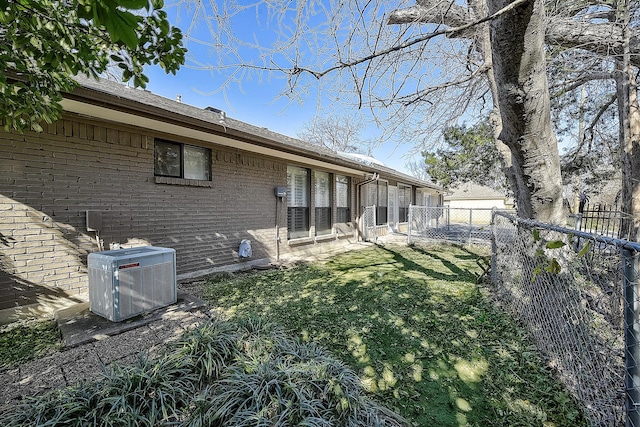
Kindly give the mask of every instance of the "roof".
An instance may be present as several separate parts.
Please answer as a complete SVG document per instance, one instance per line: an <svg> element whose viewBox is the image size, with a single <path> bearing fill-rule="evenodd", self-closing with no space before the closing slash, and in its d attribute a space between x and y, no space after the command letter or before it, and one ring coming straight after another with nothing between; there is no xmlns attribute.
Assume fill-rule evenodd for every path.
<svg viewBox="0 0 640 427"><path fill-rule="evenodd" d="M455 200L482 200L507 199L508 197L498 191L486 186L482 186L471 182L468 182L453 190L444 196L444 201Z"/></svg>
<svg viewBox="0 0 640 427"><path fill-rule="evenodd" d="M103 111L118 111L120 115L112 115L116 121L122 114L133 115L179 127L188 127L201 135L206 134L220 136L244 142L243 147L261 147L280 152L291 153L310 159L363 173L364 175L378 173L409 184L444 191L440 186L402 173L378 163L366 163L317 145L271 131L267 128L256 126L228 117L215 108L203 109L160 96L146 90L132 88L124 84L103 79L97 80L78 75L75 78L79 85L72 93L64 94L63 108L68 111L91 116L91 109L84 109L83 105L90 104L95 111L101 110L104 117L108 115ZM134 125L143 126L142 121L134 121Z"/></svg>
<svg viewBox="0 0 640 427"><path fill-rule="evenodd" d="M362 163L370 165L374 164L382 166L385 166L385 164L379 160L373 157L366 155L358 153L344 152L337 152L338 155L358 161Z"/></svg>

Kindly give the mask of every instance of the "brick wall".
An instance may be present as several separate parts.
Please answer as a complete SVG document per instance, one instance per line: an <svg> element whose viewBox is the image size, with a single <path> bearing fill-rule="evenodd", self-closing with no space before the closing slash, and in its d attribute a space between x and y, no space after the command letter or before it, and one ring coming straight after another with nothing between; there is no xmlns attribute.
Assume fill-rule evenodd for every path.
<svg viewBox="0 0 640 427"><path fill-rule="evenodd" d="M178 273L188 273L239 262L237 252L241 239L252 240L253 259L274 255L276 206L274 187L286 185L286 163L281 160L165 135L148 133L136 128L128 128L69 116L46 128L43 133L14 134L0 131L0 294L0 309L36 302L42 295L60 290L70 294L87 292L86 255L97 250L95 234L86 230L85 215L86 210L101 212L103 226L99 233L107 249L112 242L128 246L152 245L176 248ZM212 151L212 181L205 186L177 185L168 180L154 177L154 137L209 147ZM279 212L281 231L286 240L286 202ZM183 180L174 180L178 183L189 184Z"/></svg>

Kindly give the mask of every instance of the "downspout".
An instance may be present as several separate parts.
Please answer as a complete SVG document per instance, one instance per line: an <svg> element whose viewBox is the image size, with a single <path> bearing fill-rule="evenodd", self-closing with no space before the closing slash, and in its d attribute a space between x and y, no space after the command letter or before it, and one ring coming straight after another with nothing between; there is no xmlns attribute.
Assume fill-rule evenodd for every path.
<svg viewBox="0 0 640 427"><path fill-rule="evenodd" d="M280 242L279 219L280 201L280 197L276 197L276 222L275 226L276 254L276 263L279 263L280 257Z"/></svg>
<svg viewBox="0 0 640 427"><path fill-rule="evenodd" d="M356 232L357 230L357 241L361 241L361 216L363 212L361 210L361 187L370 183L378 181L379 177L379 173L374 172L371 178L357 184L356 183L357 191L357 195L356 199L358 212L357 223Z"/></svg>

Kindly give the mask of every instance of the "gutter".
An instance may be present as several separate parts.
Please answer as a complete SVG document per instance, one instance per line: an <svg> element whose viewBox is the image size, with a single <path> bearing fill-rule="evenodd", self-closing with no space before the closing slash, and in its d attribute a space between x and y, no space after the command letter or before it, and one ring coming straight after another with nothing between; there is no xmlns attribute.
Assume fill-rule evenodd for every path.
<svg viewBox="0 0 640 427"><path fill-rule="evenodd" d="M321 153L301 147L294 146L250 132L236 129L233 122L244 123L229 119L225 127L221 124L148 104L83 86L79 86L73 92L64 94L65 100L74 101L126 114L159 121L176 126L187 128L250 144L283 152L300 155L307 158L349 168L354 173L366 173L369 169L356 162L349 161L328 153ZM263 133L265 129L246 124L247 126ZM63 99L63 106L66 111L70 111ZM85 114L90 117L104 118L96 115ZM133 92L140 90L131 88L126 90ZM75 109L71 111L80 114L84 113ZM202 110L203 114L210 114L207 110ZM197 107L187 106L196 110L201 110ZM266 130L270 133L277 133Z"/></svg>
<svg viewBox="0 0 640 427"><path fill-rule="evenodd" d="M282 153L290 154L286 161L337 171L348 174L355 175L369 174L373 169L378 176L382 173L396 180L419 187L442 191L438 186L415 178L389 168L366 165L340 156L336 153L313 146L305 147L308 143L259 127L227 117L222 123L218 115L204 109L179 102L157 95L145 90L131 88L120 83L104 80L96 80L76 75L77 86L72 93L65 93L62 104L65 111L81 115L139 127L173 135L178 135L246 151L282 158Z"/></svg>

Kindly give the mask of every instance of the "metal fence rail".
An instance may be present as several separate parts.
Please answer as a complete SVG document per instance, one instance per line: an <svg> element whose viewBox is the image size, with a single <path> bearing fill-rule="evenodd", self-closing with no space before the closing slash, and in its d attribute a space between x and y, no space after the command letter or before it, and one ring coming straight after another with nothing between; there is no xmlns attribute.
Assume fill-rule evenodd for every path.
<svg viewBox="0 0 640 427"><path fill-rule="evenodd" d="M614 426L623 425L640 427L640 326L638 316L637 270L639 245L624 241L521 219L503 212L494 212L492 229L492 282L498 295L525 324L536 342L569 391L581 402L587 417L593 426Z"/></svg>
<svg viewBox="0 0 640 427"><path fill-rule="evenodd" d="M611 206L601 204L591 206L589 205L584 206L582 211L576 214L570 216L571 221L575 223L575 229L589 233L597 234L615 238L629 238L631 231L630 227L632 224L632 216L623 212L616 210Z"/></svg>

